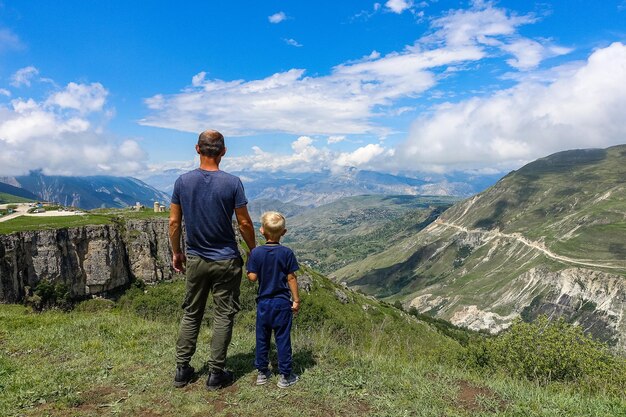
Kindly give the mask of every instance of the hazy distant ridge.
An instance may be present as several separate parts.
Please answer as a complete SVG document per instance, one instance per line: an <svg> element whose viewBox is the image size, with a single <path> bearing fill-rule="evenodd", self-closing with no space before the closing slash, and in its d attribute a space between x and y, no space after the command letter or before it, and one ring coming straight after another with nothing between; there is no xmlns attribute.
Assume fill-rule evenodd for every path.
<svg viewBox="0 0 626 417"><path fill-rule="evenodd" d="M124 207L133 205L137 202L150 207L156 201L162 203L169 204L170 196L164 192L160 191L137 179L130 177L100 176L73 177L65 176L48 176L36 171L25 176L9 177L0 178L0 183L11 184L41 200L55 202L63 205L79 207L85 209L91 209L105 207Z"/></svg>

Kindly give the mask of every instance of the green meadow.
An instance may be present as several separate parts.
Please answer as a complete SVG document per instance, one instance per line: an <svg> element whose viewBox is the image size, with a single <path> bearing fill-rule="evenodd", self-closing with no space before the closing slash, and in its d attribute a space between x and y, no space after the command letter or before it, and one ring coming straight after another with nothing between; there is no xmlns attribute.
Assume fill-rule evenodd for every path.
<svg viewBox="0 0 626 417"><path fill-rule="evenodd" d="M182 279L148 288L137 282L114 300L90 299L76 305L70 312L54 308L39 313L24 305L0 305L0 408L3 416L255 416L260 415L329 416L626 416L626 395L618 385L626 382L626 366L623 359L607 355L601 346L580 344L582 356L595 351L595 359L607 361L613 370L584 367L577 356L560 358L570 372L560 379L545 377L551 373L550 357L542 369L546 374L523 373L528 356L505 362L520 345L538 345L549 340L540 333L524 332L535 339L516 340L514 331L509 338L493 339L456 329L432 319L421 320L394 307L339 287L307 268L300 280L310 280L309 291L302 291L303 307L293 323L294 369L302 377L296 385L283 390L275 386L276 376L265 386L255 386L254 351L254 285L242 281L242 311L238 314L227 365L235 374L235 384L216 393L205 390L210 326L203 326L193 363L198 379L183 389L173 388L174 350L184 286ZM335 294L343 290L348 302L343 304ZM205 319L211 321L210 306Z"/></svg>

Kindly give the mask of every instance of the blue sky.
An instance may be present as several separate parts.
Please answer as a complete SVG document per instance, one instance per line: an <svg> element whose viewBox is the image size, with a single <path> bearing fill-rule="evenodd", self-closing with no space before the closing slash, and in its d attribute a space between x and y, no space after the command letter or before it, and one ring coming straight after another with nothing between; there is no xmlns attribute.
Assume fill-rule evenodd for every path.
<svg viewBox="0 0 626 417"><path fill-rule="evenodd" d="M534 159L564 149L612 146L626 140L626 1L407 1L272 1L254 2L88 1L67 0L62 2L1 1L0 6L0 175L15 175L39 168L50 174L83 175L93 173L142 176L168 168L194 167L194 144L201 129L214 128L224 132L229 150L224 169L310 171L350 166L385 171L447 171L451 170L506 171Z"/></svg>

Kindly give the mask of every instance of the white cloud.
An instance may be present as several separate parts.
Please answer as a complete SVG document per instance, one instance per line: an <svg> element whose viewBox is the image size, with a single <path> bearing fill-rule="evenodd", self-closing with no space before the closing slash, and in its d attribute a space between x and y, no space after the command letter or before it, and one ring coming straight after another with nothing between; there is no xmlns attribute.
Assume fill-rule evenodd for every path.
<svg viewBox="0 0 626 417"><path fill-rule="evenodd" d="M126 159L137 160L141 160L147 156L145 152L136 141L132 140L126 140L119 146L119 154Z"/></svg>
<svg viewBox="0 0 626 417"><path fill-rule="evenodd" d="M2 88L0 88L0 95L4 96L9 97L11 96L11 92L9 90Z"/></svg>
<svg viewBox="0 0 626 417"><path fill-rule="evenodd" d="M307 136L301 136L291 144L292 154L275 154L267 152L256 146L253 147L253 155L238 157L231 157L223 159L223 165L226 170L239 170L243 169L258 170L302 172L317 171L328 165L328 161L332 159L330 152L326 149L318 149L313 144L313 140Z"/></svg>
<svg viewBox="0 0 626 417"><path fill-rule="evenodd" d="M510 13L505 9L493 7L489 2L476 1L473 8L468 10L455 10L442 17L433 20L432 26L437 29L435 33L426 38L432 42L437 43L443 42L450 47L472 45L481 47L493 52L499 51L513 55L515 57L506 61L510 65L519 70L528 70L537 67L544 59L569 53L572 49L552 44L549 40L534 40L520 36L516 31L519 26L535 23L538 19L534 14L520 15Z"/></svg>
<svg viewBox="0 0 626 417"><path fill-rule="evenodd" d="M192 85L195 87L201 86L204 81L206 76L206 72L202 71L204 72L201 72L192 77Z"/></svg>
<svg viewBox="0 0 626 417"><path fill-rule="evenodd" d="M293 69L256 80L233 80L207 79L204 71L194 76L191 85L174 94L157 94L145 100L149 113L139 124L192 132L202 131L208 124L230 136L242 136L258 133L279 132L301 135L387 134L392 130L384 125L375 124L373 120L400 114L404 111L392 108L400 99L414 99L435 86L439 78L475 68L471 65L485 58L504 55L511 65L520 69L535 68L544 58L568 51L545 41L527 39L516 33L519 26L535 22L537 18L532 15L519 16L495 7L490 3L475 3L471 10L454 10L431 22L432 32L401 51L382 56L377 52L356 61L350 61L337 65L326 75L307 76L305 69ZM533 45L532 51L526 52L522 45ZM405 110L411 108L404 103Z"/></svg>
<svg viewBox="0 0 626 417"><path fill-rule="evenodd" d="M7 50L11 50L22 49L23 45L21 41L17 35L10 30L5 28L0 28L0 52L3 52Z"/></svg>
<svg viewBox="0 0 626 417"><path fill-rule="evenodd" d="M220 80L206 80L195 88L189 88L178 94L170 95L158 94L146 100L146 104L153 114L141 121L141 124L195 132L209 124L229 135L242 135L265 131L332 135L369 132L384 133L386 129L375 126L368 121L374 114L374 107L378 105L389 106L398 98L420 94L435 84L435 76L429 69L449 64L482 58L482 53L473 47L463 48L422 51L414 49L381 57L374 55L364 60L335 67L330 75L317 77L306 77L304 70L294 69L259 80L249 81L240 80L228 82Z"/></svg>
<svg viewBox="0 0 626 417"><path fill-rule="evenodd" d="M357 167L362 167L372 162L376 158L383 155L389 156L393 156L393 151L385 149L385 148L378 144L369 144L360 148L359 148L352 152L346 153L340 153L334 162L334 164L340 167L348 167L352 166Z"/></svg>
<svg viewBox="0 0 626 417"><path fill-rule="evenodd" d="M49 105L55 105L64 108L77 110L82 113L88 113L100 111L103 108L108 92L100 83L92 83L88 85L70 82L64 90L55 93L49 97L46 103Z"/></svg>
<svg viewBox="0 0 626 417"><path fill-rule="evenodd" d="M227 156L222 163L222 168L228 171L239 171L243 170L260 171L317 172L324 170L329 170L337 171L347 167L372 168L380 158L390 158L393 154L393 150L385 148L378 144L371 144L358 148L351 152L335 152L328 149L315 147L313 138L306 136L301 136L291 144L292 153L287 154L266 152L257 146L253 146L253 155L234 157ZM194 166L193 163L186 162L179 165L186 167Z"/></svg>
<svg viewBox="0 0 626 417"><path fill-rule="evenodd" d="M333 136L329 136L326 143L331 144L342 142L346 140L346 136L344 135L337 135Z"/></svg>
<svg viewBox="0 0 626 417"><path fill-rule="evenodd" d="M370 19L370 18L376 14L381 10L382 6L380 3L374 3L372 9L368 9L362 10L351 18L351 20L359 19L366 20Z"/></svg>
<svg viewBox="0 0 626 417"><path fill-rule="evenodd" d="M133 174L143 167L146 154L135 141L127 140L118 145L118 141L101 133L103 129L102 120L108 120L110 110L105 108L106 91L100 83L84 84L70 83L64 90L53 92L48 98L39 101L32 98L16 98L7 105L0 105L0 175L15 175L24 174L33 169L43 169L46 174L73 175L84 175L98 173L105 173L113 175L126 175Z"/></svg>
<svg viewBox="0 0 626 417"><path fill-rule="evenodd" d="M286 43L291 46L297 47L301 47L304 46L295 40L290 38L288 39L284 39L285 43Z"/></svg>
<svg viewBox="0 0 626 417"><path fill-rule="evenodd" d="M513 40L510 44L502 45L503 50L510 53L515 57L506 61L511 66L520 70L528 70L536 68L544 59L555 56L563 55L571 52L571 48L548 45L543 45L536 41L524 38Z"/></svg>
<svg viewBox="0 0 626 417"><path fill-rule="evenodd" d="M496 160L505 169L515 168L528 161L562 150L579 148L602 147L623 143L626 135L626 46L621 43L615 43L608 47L595 51L584 64L574 69L566 66L560 75L553 74L550 82L539 82L529 79L510 89L500 91L485 98L474 98L457 103L445 104L437 107L432 115L418 119L414 124L406 142L397 149L394 165L406 168L444 166L449 169L457 167L465 168L493 166Z"/></svg>
<svg viewBox="0 0 626 417"><path fill-rule="evenodd" d="M29 67L22 68L17 71L12 75L11 80L11 85L15 87L19 87L24 86L30 87L32 81L39 73L38 69L32 66L27 66Z"/></svg>
<svg viewBox="0 0 626 417"><path fill-rule="evenodd" d="M275 24L277 24L287 19L287 17L285 13L281 11L280 11L268 17L269 22Z"/></svg>
<svg viewBox="0 0 626 417"><path fill-rule="evenodd" d="M409 9L413 6L413 2L410 0L388 0L385 4L386 7L393 12L399 14L403 13L404 11Z"/></svg>

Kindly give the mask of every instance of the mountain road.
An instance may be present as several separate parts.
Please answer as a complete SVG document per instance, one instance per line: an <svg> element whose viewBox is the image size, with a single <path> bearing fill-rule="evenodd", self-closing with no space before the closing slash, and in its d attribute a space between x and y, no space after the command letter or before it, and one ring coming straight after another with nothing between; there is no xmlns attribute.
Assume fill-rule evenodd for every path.
<svg viewBox="0 0 626 417"><path fill-rule="evenodd" d="M451 223L445 222L438 218L434 223L435 225L453 228L457 229L466 233L481 233L490 237L491 238L501 238L512 239L541 252L550 258L563 262L568 263L591 267L625 270L626 266L620 266L612 264L593 262L586 260L575 259L570 257L559 255L551 251L547 248L542 243L530 240L518 233L513 233L509 234L498 231L477 229L470 229Z"/></svg>

